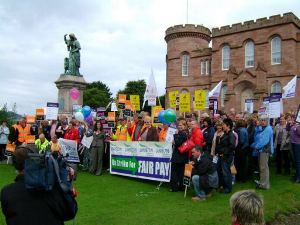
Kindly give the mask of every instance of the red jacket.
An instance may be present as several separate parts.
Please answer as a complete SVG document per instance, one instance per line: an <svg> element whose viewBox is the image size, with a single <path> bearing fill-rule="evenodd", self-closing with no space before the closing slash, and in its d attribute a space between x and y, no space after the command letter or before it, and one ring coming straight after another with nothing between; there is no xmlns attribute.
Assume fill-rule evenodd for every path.
<svg viewBox="0 0 300 225"><path fill-rule="evenodd" d="M78 145L80 143L80 139L78 129L76 128L72 128L71 130L67 130L64 135L64 139L73 140L77 141Z"/></svg>
<svg viewBox="0 0 300 225"><path fill-rule="evenodd" d="M197 128L193 128L193 131L192 129L190 140L192 140L195 145L201 145L199 146L203 147L204 139L203 134L200 128L198 126Z"/></svg>

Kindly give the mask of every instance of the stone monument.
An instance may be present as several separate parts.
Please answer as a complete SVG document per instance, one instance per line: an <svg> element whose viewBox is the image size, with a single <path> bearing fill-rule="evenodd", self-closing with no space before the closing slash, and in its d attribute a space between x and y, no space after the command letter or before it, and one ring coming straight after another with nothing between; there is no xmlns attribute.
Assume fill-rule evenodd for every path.
<svg viewBox="0 0 300 225"><path fill-rule="evenodd" d="M73 106L83 105L83 92L85 89L87 84L83 77L79 72L80 64L80 48L81 50L80 44L74 34L69 34L69 39L67 39L67 34L64 35L64 40L67 46L67 50L69 51L69 58L64 58L64 68L65 70L63 74L61 74L59 78L55 83L58 89L59 114L65 114L70 115L73 111ZM80 93L79 98L75 100L70 97L70 90L75 87Z"/></svg>

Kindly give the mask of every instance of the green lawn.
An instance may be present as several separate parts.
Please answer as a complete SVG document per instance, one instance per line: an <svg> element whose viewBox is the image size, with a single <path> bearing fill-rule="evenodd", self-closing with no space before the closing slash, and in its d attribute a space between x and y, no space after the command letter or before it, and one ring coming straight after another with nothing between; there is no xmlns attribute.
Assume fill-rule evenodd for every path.
<svg viewBox="0 0 300 225"><path fill-rule="evenodd" d="M185 225L219 225L230 224L229 195L217 193L211 198L203 202L192 202L193 190L189 190L186 198L183 197L183 192L171 193L166 183L158 190L156 190L158 182L149 181L134 179L118 176L113 176L107 173L99 177L93 176L85 172L80 172L77 180L75 184L78 194L77 200L79 205L79 210L76 219L75 224L80 225L138 225L167 225L172 224ZM268 221L272 220L277 212L290 212L299 211L300 207L300 185L291 183L289 177L281 176L272 174L271 181L272 186L270 190L266 191L262 190L258 191L264 198L266 219ZM0 165L0 189L4 185L11 182L15 176L15 171L12 166L6 165ZM245 189L254 189L254 184L249 182L244 184L235 184L234 191ZM5 224L3 214L0 212L0 224ZM72 221L65 224L72 225Z"/></svg>

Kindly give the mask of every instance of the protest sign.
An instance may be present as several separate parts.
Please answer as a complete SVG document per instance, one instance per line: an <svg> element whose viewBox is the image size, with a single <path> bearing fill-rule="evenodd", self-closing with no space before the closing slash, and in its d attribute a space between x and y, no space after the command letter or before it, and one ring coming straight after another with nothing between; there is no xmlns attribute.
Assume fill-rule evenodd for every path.
<svg viewBox="0 0 300 225"><path fill-rule="evenodd" d="M126 99L126 94L119 94L118 97L118 103L125 103Z"/></svg>
<svg viewBox="0 0 300 225"><path fill-rule="evenodd" d="M37 108L36 111L36 120L44 120L45 119L44 108Z"/></svg>
<svg viewBox="0 0 300 225"><path fill-rule="evenodd" d="M176 108L176 98L178 94L178 91L170 91L169 94L169 104L170 108Z"/></svg>
<svg viewBox="0 0 300 225"><path fill-rule="evenodd" d="M167 133L166 138L166 142L171 143L173 142L174 138L174 134L175 134L177 129L175 128L169 127Z"/></svg>
<svg viewBox="0 0 300 225"><path fill-rule="evenodd" d="M61 147L62 152L68 162L80 162L77 150L77 142L73 140L69 140L60 138L59 137L58 142Z"/></svg>
<svg viewBox="0 0 300 225"><path fill-rule="evenodd" d="M46 116L46 120L57 120L58 114L59 104L57 103L47 102Z"/></svg>
<svg viewBox="0 0 300 225"><path fill-rule="evenodd" d="M279 96L273 95L275 96L270 96L269 105L269 117L272 118L276 118L280 117L281 109L281 103L282 105L281 98Z"/></svg>
<svg viewBox="0 0 300 225"><path fill-rule="evenodd" d="M171 143L161 142L129 142L115 141L110 143L110 173L120 175L144 179L169 182L170 180L171 163L170 161L172 154L172 147Z"/></svg>
<svg viewBox="0 0 300 225"><path fill-rule="evenodd" d="M130 100L132 107L134 111L140 111L140 99L139 95L130 95Z"/></svg>
<svg viewBox="0 0 300 225"><path fill-rule="evenodd" d="M107 121L115 121L115 112L108 112Z"/></svg>
<svg viewBox="0 0 300 225"><path fill-rule="evenodd" d="M82 139L81 144L87 148L90 148L91 144L93 140L93 136L87 137L85 134Z"/></svg>
<svg viewBox="0 0 300 225"><path fill-rule="evenodd" d="M36 121L35 116L29 115L27 115L26 118L26 122L32 124L30 123L35 123Z"/></svg>
<svg viewBox="0 0 300 225"><path fill-rule="evenodd" d="M195 99L194 106L195 110L201 110L205 109L206 105L206 91L204 90L195 90L194 101Z"/></svg>
<svg viewBox="0 0 300 225"><path fill-rule="evenodd" d="M218 100L216 99L209 99L209 110L213 110L213 113L216 114L218 109Z"/></svg>
<svg viewBox="0 0 300 225"><path fill-rule="evenodd" d="M164 109L160 106L152 106L152 110L151 114L152 120L152 124L155 126L160 126L161 124L160 120L159 122L158 116L159 112L163 110Z"/></svg>
<svg viewBox="0 0 300 225"><path fill-rule="evenodd" d="M97 109L96 116L97 120L104 120L105 118L105 110L106 112L105 107L100 107L98 108Z"/></svg>
<svg viewBox="0 0 300 225"><path fill-rule="evenodd" d="M253 113L253 106L254 108L253 100L251 99L245 99L245 109L244 110L249 113Z"/></svg>
<svg viewBox="0 0 300 225"><path fill-rule="evenodd" d="M190 93L181 93L179 97L179 111L182 112L190 112Z"/></svg>

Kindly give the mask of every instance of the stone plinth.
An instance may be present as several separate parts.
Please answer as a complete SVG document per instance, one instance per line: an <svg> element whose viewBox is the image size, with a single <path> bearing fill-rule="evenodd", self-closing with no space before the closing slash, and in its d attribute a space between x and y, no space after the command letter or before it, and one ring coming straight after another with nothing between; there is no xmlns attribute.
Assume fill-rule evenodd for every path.
<svg viewBox="0 0 300 225"><path fill-rule="evenodd" d="M61 74L59 78L55 83L58 89L58 94L59 110L59 114L72 114L73 109L73 105L82 105L83 103L83 92L86 88L87 84L83 77L84 76L77 76ZM80 92L80 96L77 100L73 100L70 96L70 91L73 87L77 88Z"/></svg>

